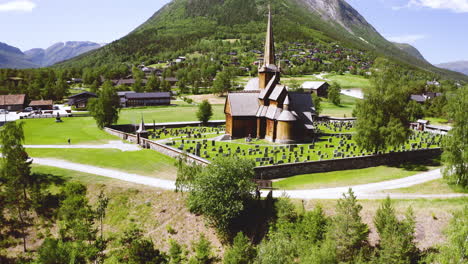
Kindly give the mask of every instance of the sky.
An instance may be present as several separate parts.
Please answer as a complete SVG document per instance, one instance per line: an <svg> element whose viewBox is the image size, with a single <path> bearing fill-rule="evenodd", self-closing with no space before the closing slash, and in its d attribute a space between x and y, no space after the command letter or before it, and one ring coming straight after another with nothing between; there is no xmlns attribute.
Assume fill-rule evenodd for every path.
<svg viewBox="0 0 468 264"><path fill-rule="evenodd" d="M19 48L24 51L33 48L46 48L57 42L66 41L91 41L99 43L109 43L124 36L148 19L169 0L81 0L77 1L65 0L0 0L0 41ZM468 60L468 0L346 0L366 18L383 36L392 41L408 43L413 45L420 50L427 60L434 64L462 60Z"/></svg>

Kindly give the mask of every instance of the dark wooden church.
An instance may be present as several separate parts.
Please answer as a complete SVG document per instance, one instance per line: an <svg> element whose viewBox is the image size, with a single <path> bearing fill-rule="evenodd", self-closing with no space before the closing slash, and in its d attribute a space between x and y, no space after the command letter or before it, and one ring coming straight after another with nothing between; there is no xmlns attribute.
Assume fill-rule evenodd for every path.
<svg viewBox="0 0 468 264"><path fill-rule="evenodd" d="M303 141L308 139L314 135L313 117L315 114L315 110L310 93L295 92L289 91L288 87L280 83L281 69L276 64L275 50L271 19L271 11L269 15L263 65L259 68L258 88L236 92L229 93L227 97L225 106L226 122L226 133L233 138L240 138L249 137L263 139L273 142L285 144Z"/></svg>

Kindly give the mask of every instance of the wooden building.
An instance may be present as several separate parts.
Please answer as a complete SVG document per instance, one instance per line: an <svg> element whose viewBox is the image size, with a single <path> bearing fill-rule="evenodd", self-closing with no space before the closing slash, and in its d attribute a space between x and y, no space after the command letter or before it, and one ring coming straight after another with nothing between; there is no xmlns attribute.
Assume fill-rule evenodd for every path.
<svg viewBox="0 0 468 264"><path fill-rule="evenodd" d="M309 139L314 134L313 118L315 111L310 93L290 92L286 86L280 83L281 68L276 65L275 48L271 20L271 11L269 17L263 64L259 69L259 75L258 80L253 80L244 91L228 93L225 106L226 122L226 131L232 138L253 137L283 144L298 142ZM257 85L256 90L253 86Z"/></svg>
<svg viewBox="0 0 468 264"><path fill-rule="evenodd" d="M320 97L327 98L328 96L328 90L330 85L326 82L320 81L307 81L306 83L305 81L301 87L304 91L306 91L310 93L313 93Z"/></svg>
<svg viewBox="0 0 468 264"><path fill-rule="evenodd" d="M51 100L34 100L30 102L29 106L33 108L35 110L53 110L53 101Z"/></svg>
<svg viewBox="0 0 468 264"><path fill-rule="evenodd" d="M0 95L0 109L4 109L10 111L22 111L25 107L26 99L26 95L24 94L14 94L10 95Z"/></svg>
<svg viewBox="0 0 468 264"><path fill-rule="evenodd" d="M132 107L147 106L170 105L171 101L171 93L169 92L153 92L149 93L125 93L124 96L124 102L125 106L123 107ZM122 99L121 102L122 104Z"/></svg>
<svg viewBox="0 0 468 264"><path fill-rule="evenodd" d="M68 104L68 105L73 106L79 109L86 109L88 105L89 99L93 98L97 98L97 95L93 93L89 92L84 92L69 97Z"/></svg>

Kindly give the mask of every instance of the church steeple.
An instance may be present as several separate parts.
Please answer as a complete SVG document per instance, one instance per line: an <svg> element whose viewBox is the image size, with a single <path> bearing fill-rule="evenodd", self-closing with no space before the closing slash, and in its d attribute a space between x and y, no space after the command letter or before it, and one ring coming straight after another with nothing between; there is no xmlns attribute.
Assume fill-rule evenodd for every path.
<svg viewBox="0 0 468 264"><path fill-rule="evenodd" d="M271 6L269 5L268 25L267 30L265 46L264 57L264 67L268 67L270 65L276 65L275 53L274 38L273 34L272 23Z"/></svg>

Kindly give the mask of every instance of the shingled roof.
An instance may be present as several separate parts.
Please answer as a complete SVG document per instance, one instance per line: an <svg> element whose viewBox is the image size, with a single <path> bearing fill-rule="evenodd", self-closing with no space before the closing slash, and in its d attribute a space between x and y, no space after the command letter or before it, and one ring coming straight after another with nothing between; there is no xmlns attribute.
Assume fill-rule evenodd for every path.
<svg viewBox="0 0 468 264"><path fill-rule="evenodd" d="M17 94L15 95L0 95L0 106L11 105L24 105L25 101L25 94Z"/></svg>
<svg viewBox="0 0 468 264"><path fill-rule="evenodd" d="M260 105L258 99L259 91L245 91L241 92L228 93L228 101L230 105L231 115L239 117L244 116L255 116Z"/></svg>
<svg viewBox="0 0 468 264"><path fill-rule="evenodd" d="M30 102L29 106L48 106L53 105L53 101L51 100L34 100Z"/></svg>

